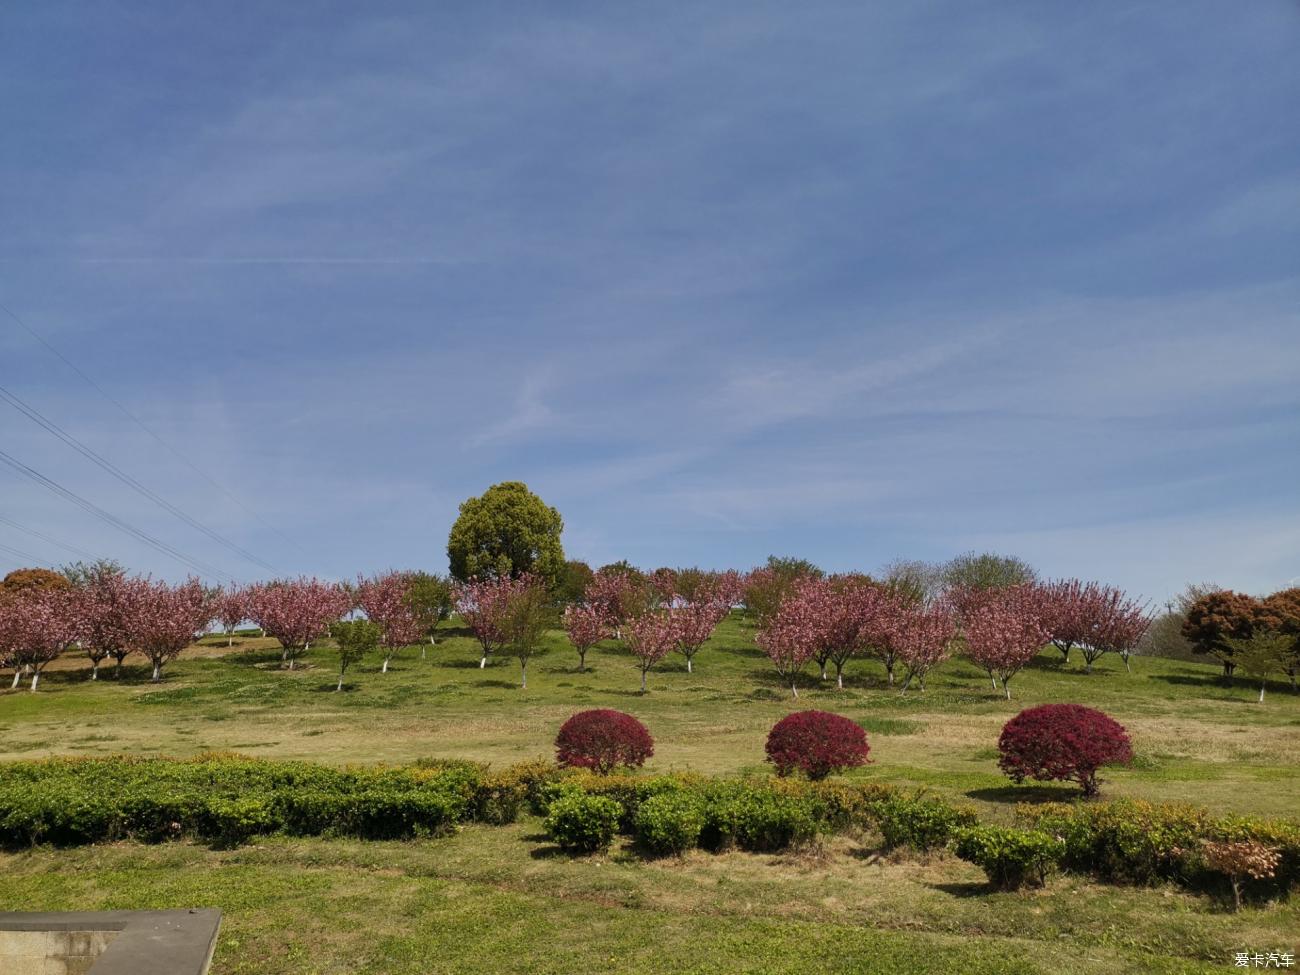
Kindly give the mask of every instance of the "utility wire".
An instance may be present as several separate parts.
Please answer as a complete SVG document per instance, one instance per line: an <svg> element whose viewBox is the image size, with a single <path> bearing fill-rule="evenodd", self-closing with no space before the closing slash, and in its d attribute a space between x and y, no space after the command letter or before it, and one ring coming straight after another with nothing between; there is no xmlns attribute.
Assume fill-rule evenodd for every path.
<svg viewBox="0 0 1300 975"><path fill-rule="evenodd" d="M310 554L297 542L244 504L233 492L195 464L147 425L85 372L71 361L41 335L4 304L0 302L0 311L2 311L84 381L98 392L128 418L184 464L214 487L247 514L271 532L310 558Z"/></svg>
<svg viewBox="0 0 1300 975"><path fill-rule="evenodd" d="M6 465L100 519L196 571L229 580L229 575L199 560L192 558L110 513L0 450L0 462Z"/></svg>
<svg viewBox="0 0 1300 975"><path fill-rule="evenodd" d="M279 573L275 567L200 522L178 507L157 494L133 477L57 425L5 387L0 386L0 397L43 428L122 482L193 528L254 564L273 573Z"/></svg>
<svg viewBox="0 0 1300 975"><path fill-rule="evenodd" d="M34 562L45 567L50 567L52 563L18 549L0 543L0 551L6 552L28 562Z"/></svg>
<svg viewBox="0 0 1300 975"><path fill-rule="evenodd" d="M0 514L0 523L8 526L63 549L68 551L84 559L98 560L99 556L56 539L44 533L21 524Z"/></svg>

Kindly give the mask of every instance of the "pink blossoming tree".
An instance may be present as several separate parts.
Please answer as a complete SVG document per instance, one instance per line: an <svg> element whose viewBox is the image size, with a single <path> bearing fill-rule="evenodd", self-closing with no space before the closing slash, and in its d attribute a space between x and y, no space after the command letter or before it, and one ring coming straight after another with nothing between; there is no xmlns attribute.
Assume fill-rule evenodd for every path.
<svg viewBox="0 0 1300 975"><path fill-rule="evenodd" d="M1000 679L1006 696L1010 700L1009 680L1045 646L1051 636L1041 595L1037 587L1032 584L1023 584L996 591L994 597L984 600L964 618L963 629L967 653L973 661L987 670L996 691Z"/></svg>
<svg viewBox="0 0 1300 975"><path fill-rule="evenodd" d="M676 623L668 611L658 610L644 613L627 621L624 626L624 640L629 650L637 659L641 675L640 693L647 693L647 672L677 646L679 630Z"/></svg>
<svg viewBox="0 0 1300 975"><path fill-rule="evenodd" d="M249 590L243 587L232 586L223 590L215 602L215 617L222 627L227 639L227 647L233 646L233 633L240 623L250 618L249 606L250 600Z"/></svg>
<svg viewBox="0 0 1300 975"><path fill-rule="evenodd" d="M915 679L921 691L925 691L925 681L927 673L950 656L957 631L955 620L949 608L941 604L928 606L918 603L899 602L891 618L885 640L890 644L908 674L901 689L905 692Z"/></svg>
<svg viewBox="0 0 1300 975"><path fill-rule="evenodd" d="M127 642L152 662L152 681L160 682L163 665L177 656L203 633L212 619L213 604L209 593L195 577L175 586L146 579L129 580L123 592L126 609Z"/></svg>
<svg viewBox="0 0 1300 975"><path fill-rule="evenodd" d="M282 660L292 671L297 657L306 652L312 641L328 633L330 625L346 616L353 609L353 596L343 586L313 578L301 578L289 580L277 580L259 587L251 599L250 616L267 634L280 642L282 647Z"/></svg>
<svg viewBox="0 0 1300 975"><path fill-rule="evenodd" d="M564 608L563 625L570 641L579 654L579 671L585 671L585 656L594 645L607 637L608 631L606 622L601 612L595 606L574 604Z"/></svg>
<svg viewBox="0 0 1300 975"><path fill-rule="evenodd" d="M401 648L422 641L427 625L409 598L409 575L397 572L390 572L371 578L358 577L355 600L369 619L381 627L384 656L380 672L387 673L392 656Z"/></svg>
<svg viewBox="0 0 1300 975"><path fill-rule="evenodd" d="M472 580L455 588L453 596L457 613L471 630L480 644L482 651L480 669L485 668L490 655L503 646L507 638L504 628L509 601L528 587L528 580L504 577Z"/></svg>
<svg viewBox="0 0 1300 975"><path fill-rule="evenodd" d="M31 674L31 691L36 692L42 671L47 665L75 644L83 632L76 591L69 588L61 589L31 587L13 594L0 602L0 644L8 648L8 656L15 669L13 686L17 686L22 674Z"/></svg>
<svg viewBox="0 0 1300 975"><path fill-rule="evenodd" d="M128 623L129 594L131 585L122 574L106 574L92 579L76 590L77 611L82 621L82 632L78 642L92 662L92 680L97 680L100 663L107 657L115 657L117 664L115 674L120 678L122 661L131 650Z"/></svg>

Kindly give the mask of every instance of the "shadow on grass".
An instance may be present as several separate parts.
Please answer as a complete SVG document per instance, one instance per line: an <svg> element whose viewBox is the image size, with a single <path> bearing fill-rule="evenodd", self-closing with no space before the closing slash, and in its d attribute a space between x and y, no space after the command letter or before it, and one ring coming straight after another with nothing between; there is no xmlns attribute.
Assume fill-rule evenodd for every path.
<svg viewBox="0 0 1300 975"><path fill-rule="evenodd" d="M995 892L995 888L986 882L953 882L951 883L939 883L927 885L933 889L941 891L955 897L966 898L984 896Z"/></svg>
<svg viewBox="0 0 1300 975"><path fill-rule="evenodd" d="M1059 785L1008 785L1004 786L979 788L970 790L964 793L968 798L990 802L1013 804L1022 802L1029 803L1069 802L1081 797L1081 791L1074 787Z"/></svg>
<svg viewBox="0 0 1300 975"><path fill-rule="evenodd" d="M494 687L512 689L520 689L520 683L517 681L509 681L498 679L485 679L474 682L477 687Z"/></svg>

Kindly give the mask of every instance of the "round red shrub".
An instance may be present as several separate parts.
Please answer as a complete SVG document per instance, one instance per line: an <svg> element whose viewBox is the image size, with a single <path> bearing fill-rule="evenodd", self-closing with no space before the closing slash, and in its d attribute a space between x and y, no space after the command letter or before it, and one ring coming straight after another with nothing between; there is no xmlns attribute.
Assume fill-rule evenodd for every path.
<svg viewBox="0 0 1300 975"><path fill-rule="evenodd" d="M565 766L588 768L600 773L607 773L619 766L639 767L654 753L653 740L646 727L632 715L612 709L594 709L576 713L563 724L556 738L557 762Z"/></svg>
<svg viewBox="0 0 1300 975"><path fill-rule="evenodd" d="M1017 784L1027 778L1043 781L1077 781L1086 796L1095 796L1098 790L1097 770L1103 765L1128 763L1132 758L1131 742L1123 726L1098 710L1075 704L1047 704L1023 710L1005 725L999 739L999 766Z"/></svg>
<svg viewBox="0 0 1300 975"><path fill-rule="evenodd" d="M811 779L821 779L832 773L867 763L869 747L864 729L852 720L829 712L810 710L790 714L775 724L769 733L766 744L767 758L774 764L779 775L785 776L796 770L802 771Z"/></svg>

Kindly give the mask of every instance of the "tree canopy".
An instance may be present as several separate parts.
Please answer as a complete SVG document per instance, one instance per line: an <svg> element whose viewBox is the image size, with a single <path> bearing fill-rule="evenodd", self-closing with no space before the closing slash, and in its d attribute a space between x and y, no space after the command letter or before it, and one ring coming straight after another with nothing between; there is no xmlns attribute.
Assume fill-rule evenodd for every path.
<svg viewBox="0 0 1300 975"><path fill-rule="evenodd" d="M556 509L547 505L522 482L502 482L491 487L481 496L468 499L460 505L460 513L450 533L447 548L451 575L461 583L476 578L517 577L525 573L537 574L552 586L562 574L565 560L561 542L563 520Z"/></svg>

